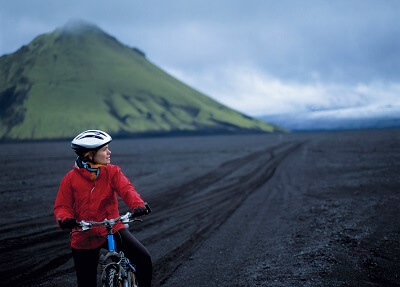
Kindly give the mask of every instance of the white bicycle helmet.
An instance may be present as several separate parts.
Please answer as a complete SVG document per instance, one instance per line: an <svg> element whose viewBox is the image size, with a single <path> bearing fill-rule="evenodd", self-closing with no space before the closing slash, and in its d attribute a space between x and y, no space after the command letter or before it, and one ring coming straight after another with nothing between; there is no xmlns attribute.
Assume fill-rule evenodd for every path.
<svg viewBox="0 0 400 287"><path fill-rule="evenodd" d="M71 143L71 148L75 151L78 156L83 156L86 152L91 151L95 151L106 145L112 141L111 136L105 132L100 130L88 130L81 133L74 138Z"/></svg>

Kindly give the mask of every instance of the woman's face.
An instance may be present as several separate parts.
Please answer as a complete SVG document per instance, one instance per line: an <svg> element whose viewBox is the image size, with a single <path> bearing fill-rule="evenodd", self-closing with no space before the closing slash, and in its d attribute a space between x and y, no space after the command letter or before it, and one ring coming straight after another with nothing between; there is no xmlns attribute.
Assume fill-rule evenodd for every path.
<svg viewBox="0 0 400 287"><path fill-rule="evenodd" d="M99 164L103 164L105 165L110 163L110 160L111 152L108 145L106 145L98 150L95 155L93 159L95 163Z"/></svg>

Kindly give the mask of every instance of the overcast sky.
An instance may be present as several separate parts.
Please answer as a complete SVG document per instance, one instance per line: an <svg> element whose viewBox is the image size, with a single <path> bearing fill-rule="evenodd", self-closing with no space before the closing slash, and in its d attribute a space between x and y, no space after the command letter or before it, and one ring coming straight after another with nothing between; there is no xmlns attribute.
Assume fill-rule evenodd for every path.
<svg viewBox="0 0 400 287"><path fill-rule="evenodd" d="M382 114L400 114L400 1L394 0L326 1L210 0L195 1L183 0L151 0L147 1L125 0L112 1L108 0L36 0L0 0L0 55L14 52L40 34L50 32L63 25L70 19L83 19L95 24L124 44L141 49L150 61L196 89L233 108L252 116L310 112L314 113L365 117Z"/></svg>

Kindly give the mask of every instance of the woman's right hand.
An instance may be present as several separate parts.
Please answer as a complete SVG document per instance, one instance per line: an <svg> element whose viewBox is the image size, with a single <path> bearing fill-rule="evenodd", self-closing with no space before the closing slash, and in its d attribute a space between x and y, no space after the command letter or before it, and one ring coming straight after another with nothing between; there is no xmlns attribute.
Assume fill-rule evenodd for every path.
<svg viewBox="0 0 400 287"><path fill-rule="evenodd" d="M74 218L67 218L63 220L59 219L58 220L60 228L64 230L67 229L67 230L71 230L79 226L76 219Z"/></svg>

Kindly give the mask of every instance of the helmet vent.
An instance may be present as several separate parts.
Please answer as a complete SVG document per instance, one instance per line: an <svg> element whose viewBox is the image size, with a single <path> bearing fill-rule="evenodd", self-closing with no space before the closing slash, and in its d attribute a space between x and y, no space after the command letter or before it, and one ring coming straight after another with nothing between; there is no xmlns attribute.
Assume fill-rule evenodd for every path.
<svg viewBox="0 0 400 287"><path fill-rule="evenodd" d="M79 138L79 139L88 138L96 138L101 140L105 139L103 137L96 135L85 135L80 137Z"/></svg>

